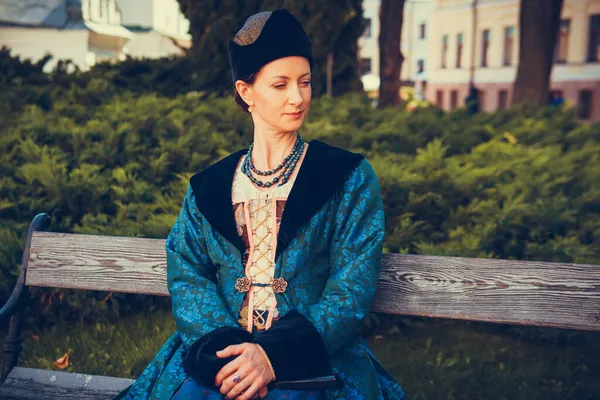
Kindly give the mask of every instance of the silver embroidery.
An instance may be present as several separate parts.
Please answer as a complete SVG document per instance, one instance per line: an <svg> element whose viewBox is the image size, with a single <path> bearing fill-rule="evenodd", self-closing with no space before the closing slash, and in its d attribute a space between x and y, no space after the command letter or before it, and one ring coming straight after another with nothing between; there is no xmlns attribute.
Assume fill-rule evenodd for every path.
<svg viewBox="0 0 600 400"><path fill-rule="evenodd" d="M271 11L264 11L256 14L248 18L245 23L243 27L239 30L235 36L233 41L239 45L248 45L256 41L260 35L264 26L266 22L270 17L272 13Z"/></svg>

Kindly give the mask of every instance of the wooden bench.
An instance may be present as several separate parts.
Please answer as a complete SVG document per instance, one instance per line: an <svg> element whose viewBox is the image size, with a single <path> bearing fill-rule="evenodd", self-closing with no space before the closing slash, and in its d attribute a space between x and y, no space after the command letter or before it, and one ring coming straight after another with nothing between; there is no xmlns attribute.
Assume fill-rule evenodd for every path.
<svg viewBox="0 0 600 400"><path fill-rule="evenodd" d="M373 311L388 314L422 316L526 325L600 331L600 267L593 265L449 257L384 254L378 289ZM165 240L42 232L49 219L48 214L39 214L31 223L26 241L20 274L12 295L0 311L0 325L10 318L9 331L5 344L5 363L0 382L0 399L109 399L132 382L132 380L16 367L21 349L21 316L23 302L27 296L29 286L83 289L158 295L167 295Z"/></svg>

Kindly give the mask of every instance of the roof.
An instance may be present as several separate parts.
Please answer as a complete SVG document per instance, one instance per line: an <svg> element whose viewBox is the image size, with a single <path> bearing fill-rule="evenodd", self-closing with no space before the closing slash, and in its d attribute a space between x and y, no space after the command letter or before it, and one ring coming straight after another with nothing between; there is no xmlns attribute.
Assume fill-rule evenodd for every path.
<svg viewBox="0 0 600 400"><path fill-rule="evenodd" d="M88 21L84 21L80 18L69 19L67 11L67 7L81 7L81 0L16 0L0 2L0 26L26 27L29 28L52 28L70 30L89 30L103 35L119 37L130 39L133 37L133 33L121 25L117 25Z"/></svg>
<svg viewBox="0 0 600 400"><path fill-rule="evenodd" d="M16 1L4 1L0 3L0 21L5 25L41 27L46 26L52 26L59 27L67 23L66 5L64 0L20 0Z"/></svg>
<svg viewBox="0 0 600 400"><path fill-rule="evenodd" d="M121 38L131 39L134 35L131 31L120 25L116 25L100 23L89 21L84 21L84 25L90 30L103 35L112 36L123 37Z"/></svg>

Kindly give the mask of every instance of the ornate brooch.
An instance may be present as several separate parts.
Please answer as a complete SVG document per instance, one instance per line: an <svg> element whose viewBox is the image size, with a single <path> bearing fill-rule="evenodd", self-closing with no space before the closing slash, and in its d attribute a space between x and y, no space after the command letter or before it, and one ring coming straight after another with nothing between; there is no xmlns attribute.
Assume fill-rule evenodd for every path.
<svg viewBox="0 0 600 400"><path fill-rule="evenodd" d="M284 293L286 290L288 284L285 280L285 279L281 277L279 278L274 279L271 285L272 288L275 293Z"/></svg>
<svg viewBox="0 0 600 400"><path fill-rule="evenodd" d="M241 293L249 292L251 284L250 279L246 277L241 277L243 278L238 278L236 281L235 288Z"/></svg>

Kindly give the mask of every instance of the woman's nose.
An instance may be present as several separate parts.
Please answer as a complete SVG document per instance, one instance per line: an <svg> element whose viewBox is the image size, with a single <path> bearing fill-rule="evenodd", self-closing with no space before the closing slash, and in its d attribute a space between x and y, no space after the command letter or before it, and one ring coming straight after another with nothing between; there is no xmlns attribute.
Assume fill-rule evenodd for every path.
<svg viewBox="0 0 600 400"><path fill-rule="evenodd" d="M291 91L289 100L290 104L302 104L304 100L299 86L295 85L289 90Z"/></svg>

